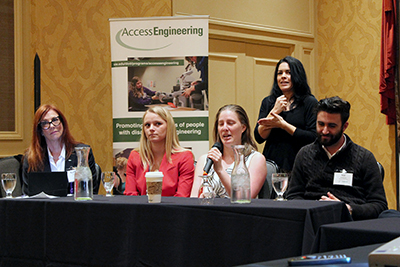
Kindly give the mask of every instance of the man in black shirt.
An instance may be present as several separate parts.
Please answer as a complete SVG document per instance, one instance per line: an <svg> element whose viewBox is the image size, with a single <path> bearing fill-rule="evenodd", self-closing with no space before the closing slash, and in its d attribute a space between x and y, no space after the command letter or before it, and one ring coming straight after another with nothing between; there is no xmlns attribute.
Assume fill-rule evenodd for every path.
<svg viewBox="0 0 400 267"><path fill-rule="evenodd" d="M350 112L350 104L338 97L333 97L320 100L316 108L317 117L316 128L318 137L315 142L302 148L296 156L287 194L287 199L307 199L327 201L344 201L354 220L377 218L381 212L387 209L387 203L381 177L376 159L370 151L352 142L350 138L344 132L349 125L348 120Z"/></svg>

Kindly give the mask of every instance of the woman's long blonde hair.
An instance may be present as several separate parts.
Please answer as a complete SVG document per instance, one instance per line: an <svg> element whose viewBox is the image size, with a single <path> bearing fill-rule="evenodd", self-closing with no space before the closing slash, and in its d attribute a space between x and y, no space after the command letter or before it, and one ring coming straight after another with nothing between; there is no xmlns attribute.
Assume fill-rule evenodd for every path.
<svg viewBox="0 0 400 267"><path fill-rule="evenodd" d="M165 141L165 152L168 162L172 164L171 154L182 152L187 150L180 146L179 140L176 129L175 123L173 118L169 111L162 107L158 106L150 107L143 115L142 121L144 121L145 116L149 113L153 113L161 117L167 124L167 131ZM149 166L154 162L154 155L152 151L150 142L147 138L144 131L142 125L142 130L139 147L135 150L139 152L139 154L143 165L145 170Z"/></svg>

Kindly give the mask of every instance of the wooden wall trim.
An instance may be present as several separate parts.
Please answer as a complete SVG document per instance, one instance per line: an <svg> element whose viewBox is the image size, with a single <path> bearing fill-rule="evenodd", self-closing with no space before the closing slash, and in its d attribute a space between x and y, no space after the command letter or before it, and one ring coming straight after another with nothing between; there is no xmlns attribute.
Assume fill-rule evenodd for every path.
<svg viewBox="0 0 400 267"><path fill-rule="evenodd" d="M0 140L23 140L23 74L23 57L22 36L23 22L22 1L14 0L14 36L15 40L14 45L14 51L15 73L15 131L0 131Z"/></svg>

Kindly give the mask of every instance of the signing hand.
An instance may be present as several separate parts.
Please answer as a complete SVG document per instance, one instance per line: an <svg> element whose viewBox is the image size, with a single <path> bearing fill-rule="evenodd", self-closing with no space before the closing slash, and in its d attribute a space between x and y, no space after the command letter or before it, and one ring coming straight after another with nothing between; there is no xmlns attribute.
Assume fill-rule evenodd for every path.
<svg viewBox="0 0 400 267"><path fill-rule="evenodd" d="M288 102L287 98L283 95L281 95L276 99L274 107L271 112L271 113L273 112L277 114L279 114L283 111L287 110Z"/></svg>
<svg viewBox="0 0 400 267"><path fill-rule="evenodd" d="M263 118L258 121L258 124L264 126L266 129L281 128L285 122L283 118L279 115L274 112L272 112L266 117L268 118Z"/></svg>

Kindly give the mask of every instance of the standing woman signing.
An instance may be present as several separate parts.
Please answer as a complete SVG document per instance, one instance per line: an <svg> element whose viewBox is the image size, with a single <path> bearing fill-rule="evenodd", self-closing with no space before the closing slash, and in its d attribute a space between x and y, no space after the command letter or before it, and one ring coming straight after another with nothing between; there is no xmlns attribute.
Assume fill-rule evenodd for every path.
<svg viewBox="0 0 400 267"><path fill-rule="evenodd" d="M172 116L168 110L158 106L148 108L143 117L143 124L139 147L131 152L127 165L125 190L124 195L146 195L146 181L145 174L149 171L158 171L163 172L162 196L168 196L189 197L193 183L194 167L194 158L192 152L180 146L174 121Z"/></svg>
<svg viewBox="0 0 400 267"><path fill-rule="evenodd" d="M290 56L287 56L278 62L275 70L273 86L270 95L264 98L261 104L258 120L254 133L256 141L260 144L266 142L263 152L265 158L276 162L282 171L289 172L292 170L295 157L301 147L312 142L316 139L316 116L314 113L314 108L317 104L317 100L311 93L304 68L301 62L297 59Z"/></svg>

